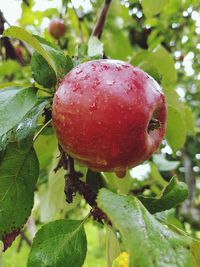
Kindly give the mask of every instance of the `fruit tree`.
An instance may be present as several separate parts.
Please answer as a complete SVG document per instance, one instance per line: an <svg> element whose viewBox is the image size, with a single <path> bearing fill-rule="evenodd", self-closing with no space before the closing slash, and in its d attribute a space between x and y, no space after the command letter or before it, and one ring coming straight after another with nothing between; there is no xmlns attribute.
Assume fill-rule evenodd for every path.
<svg viewBox="0 0 200 267"><path fill-rule="evenodd" d="M199 115L200 111L199 88L200 73L199 62L200 40L200 6L198 0L120 0L54 1L23 0L16 3L20 9L20 15L14 24L9 22L9 13L5 2L0 13L0 82L0 266L31 267L94 267L200 267L200 199L199 195L200 161Z"/></svg>

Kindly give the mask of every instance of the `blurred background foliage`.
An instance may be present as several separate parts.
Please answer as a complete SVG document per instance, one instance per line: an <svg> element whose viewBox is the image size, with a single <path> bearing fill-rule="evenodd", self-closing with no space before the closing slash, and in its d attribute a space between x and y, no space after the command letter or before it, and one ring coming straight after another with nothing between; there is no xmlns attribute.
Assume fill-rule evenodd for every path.
<svg viewBox="0 0 200 267"><path fill-rule="evenodd" d="M102 183L112 190L120 193L149 196L159 196L162 190L173 176L177 176L179 180L187 183L189 190L189 198L175 208L157 214L158 218L185 230L196 238L200 238L200 82L200 4L198 0L129 0L113 0L105 25L101 41L104 47L104 52L107 57L124 60L143 69L155 78L162 86L167 99L168 107L168 124L166 136L159 151L147 162L129 171L124 179L116 179L115 174L109 173L102 174ZM88 208L80 197L76 196L73 205L66 204L63 190L64 184L63 171L59 170L55 175L54 170L58 157L57 143L51 129L46 129L34 144L40 163L40 176L35 197L35 205L30 219L22 235L17 238L14 246L3 255L3 267L22 267L26 265L26 260L29 250L29 244L36 229L40 227L42 223L65 217L70 218L81 218L88 212ZM66 55L87 57L87 44L91 33L102 5L102 0L42 1L53 3L52 7L45 9L37 9L38 1L31 0L17 1L21 8L21 14L16 24L33 33L44 37L48 40L55 43L63 49ZM30 59L33 52L32 48L17 40L7 39L1 39L0 86L5 88L5 84L27 84L34 83L31 72ZM97 266L106 266L105 254L108 247L105 232L100 225L89 222L86 226L86 231L88 238L88 252L84 267ZM55 41L48 31L48 26L52 18L63 18L67 27L65 36ZM1 13L0 31L8 27L9 23L5 14ZM77 165L89 182L93 181L85 168ZM79 209L75 209L78 205Z"/></svg>

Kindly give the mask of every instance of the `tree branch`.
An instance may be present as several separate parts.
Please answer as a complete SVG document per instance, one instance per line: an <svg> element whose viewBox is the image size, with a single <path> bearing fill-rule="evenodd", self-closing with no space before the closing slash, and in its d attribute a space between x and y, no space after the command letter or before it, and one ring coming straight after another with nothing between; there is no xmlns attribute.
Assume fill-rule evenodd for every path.
<svg viewBox="0 0 200 267"><path fill-rule="evenodd" d="M44 129L45 128L52 122L52 119L50 119L46 124L42 126L38 132L36 134L33 139L33 142L37 141L36 140Z"/></svg>
<svg viewBox="0 0 200 267"><path fill-rule="evenodd" d="M96 24L91 35L92 36L96 36L99 40L101 37L101 33L102 35L104 25L106 20L107 14L112 0L105 0L104 3L104 5L101 11L100 15Z"/></svg>
<svg viewBox="0 0 200 267"><path fill-rule="evenodd" d="M195 196L196 180L195 174L192 168L192 161L188 154L187 156L187 154L186 151L182 150L183 166L184 164L185 172L185 179L188 186L189 192L189 197L188 197L191 202L193 201Z"/></svg>

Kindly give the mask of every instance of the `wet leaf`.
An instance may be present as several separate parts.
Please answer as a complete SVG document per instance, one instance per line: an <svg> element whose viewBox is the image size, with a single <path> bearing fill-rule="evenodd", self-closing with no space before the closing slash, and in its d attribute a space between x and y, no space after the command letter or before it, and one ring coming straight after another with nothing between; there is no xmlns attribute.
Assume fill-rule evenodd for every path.
<svg viewBox="0 0 200 267"><path fill-rule="evenodd" d="M0 137L7 133L10 130L16 126L22 119L33 107L36 103L37 102L36 91L34 88L9 87L4 89L0 90L0 126L1 124L0 133Z"/></svg>
<svg viewBox="0 0 200 267"><path fill-rule="evenodd" d="M182 232L168 228L167 226L162 224L153 217L145 208L138 199L132 196L124 196L113 193L106 189L101 189L97 199L98 205L106 214L112 222L114 227L119 230L122 236L123 242L130 257L130 267L138 266L143 267L189 267L191 262L195 262L193 266L197 267L198 258L196 254L200 253L200 243L187 236ZM194 249L194 243L196 247Z"/></svg>
<svg viewBox="0 0 200 267"><path fill-rule="evenodd" d="M57 75L57 69L54 61L51 56L52 55L49 55L48 51L45 50L40 43L32 34L21 28L17 26L11 26L11 27L5 30L3 34L3 36L6 36L15 38L25 42L35 49L38 53L42 55L52 68L55 72Z"/></svg>
<svg viewBox="0 0 200 267"><path fill-rule="evenodd" d="M82 221L68 220L58 220L44 225L37 233L34 239L28 261L28 267L42 267L46 266L51 267L59 267L64 266L77 267L81 267L83 264L85 259L87 247L87 242L85 232L83 226Z"/></svg>
<svg viewBox="0 0 200 267"><path fill-rule="evenodd" d="M188 196L188 189L186 184L182 182L179 182L176 177L173 177L170 181L169 183L164 189L160 197L158 198L140 196L138 197L142 204L147 208L150 213L154 213L159 212L170 209L176 206L185 200Z"/></svg>
<svg viewBox="0 0 200 267"><path fill-rule="evenodd" d="M7 147L3 159L0 164L0 240L7 240L8 236L22 228L25 223L30 215L33 204L34 192L36 183L39 173L39 166L37 157L33 148L29 141L24 141L20 143L10 143ZM7 241L5 245L7 246Z"/></svg>

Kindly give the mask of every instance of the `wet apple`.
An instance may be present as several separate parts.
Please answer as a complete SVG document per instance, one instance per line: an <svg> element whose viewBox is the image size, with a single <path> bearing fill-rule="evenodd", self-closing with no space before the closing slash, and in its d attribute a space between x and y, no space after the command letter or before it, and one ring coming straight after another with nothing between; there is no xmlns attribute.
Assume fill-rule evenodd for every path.
<svg viewBox="0 0 200 267"><path fill-rule="evenodd" d="M103 59L86 62L77 66L68 73L59 84L53 100L53 123L58 140L63 149L73 158L95 171L113 171L122 175L127 168L133 167L141 163L150 158L153 153L157 150L164 136L166 128L166 105L165 98L159 85L155 80L146 73L140 69L124 62L115 60L107 60Z"/></svg>

